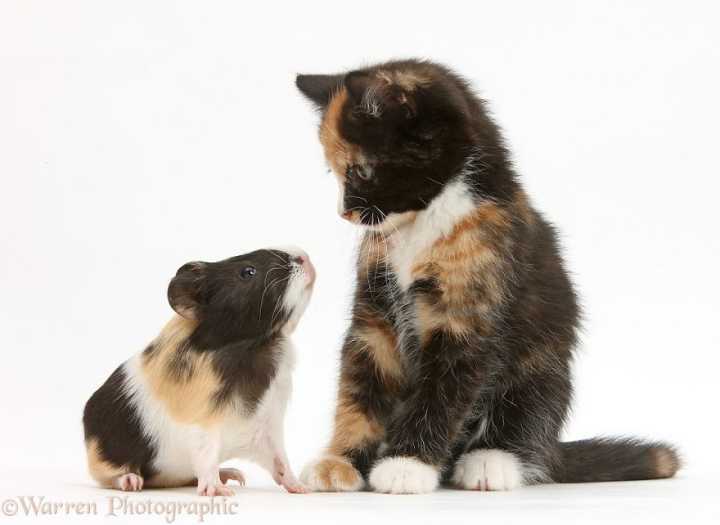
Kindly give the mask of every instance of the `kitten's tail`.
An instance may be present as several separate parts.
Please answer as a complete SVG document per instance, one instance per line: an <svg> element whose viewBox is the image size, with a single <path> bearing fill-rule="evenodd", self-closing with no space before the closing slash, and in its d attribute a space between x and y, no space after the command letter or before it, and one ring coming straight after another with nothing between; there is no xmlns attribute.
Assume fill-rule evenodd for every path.
<svg viewBox="0 0 720 525"><path fill-rule="evenodd" d="M595 438L578 441L559 443L560 455L560 463L553 475L555 482L568 483L614 481L655 479L672 477L681 466L681 460L677 451L672 445L659 442L647 442L632 438Z"/></svg>

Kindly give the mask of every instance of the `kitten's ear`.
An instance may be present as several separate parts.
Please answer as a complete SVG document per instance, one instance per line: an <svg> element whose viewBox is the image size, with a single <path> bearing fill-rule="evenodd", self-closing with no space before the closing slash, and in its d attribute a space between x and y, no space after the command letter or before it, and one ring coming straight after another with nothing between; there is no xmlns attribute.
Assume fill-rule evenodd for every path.
<svg viewBox="0 0 720 525"><path fill-rule="evenodd" d="M299 90L320 109L324 109L328 104L334 93L342 86L342 82L344 75L312 75L298 74L296 78L296 85Z"/></svg>
<svg viewBox="0 0 720 525"><path fill-rule="evenodd" d="M201 320L203 313L203 308L205 303L206 289L206 277L207 263L201 262L191 262L180 267L175 276L171 281L168 287L167 295L170 306L181 316L190 320Z"/></svg>
<svg viewBox="0 0 720 525"><path fill-rule="evenodd" d="M408 119L416 116L416 105L413 92L393 82L389 78L374 75L361 71L347 73L344 80L344 84L351 98L355 103L360 111L372 117L381 118L391 118Z"/></svg>
<svg viewBox="0 0 720 525"><path fill-rule="evenodd" d="M368 73L360 71L354 71L345 75L343 82L351 98L357 101L361 101L366 94L375 84L377 84L377 80L373 79Z"/></svg>

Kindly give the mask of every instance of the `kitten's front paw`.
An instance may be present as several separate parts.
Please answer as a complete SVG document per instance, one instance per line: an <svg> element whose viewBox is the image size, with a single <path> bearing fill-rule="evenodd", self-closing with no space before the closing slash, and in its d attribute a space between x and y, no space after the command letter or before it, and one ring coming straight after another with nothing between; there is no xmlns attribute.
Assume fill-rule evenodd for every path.
<svg viewBox="0 0 720 525"><path fill-rule="evenodd" d="M364 484L364 480L360 474L347 459L337 456L325 456L317 460L306 465L302 472L300 477L303 484L312 491L323 492L352 491L358 491L362 489Z"/></svg>
<svg viewBox="0 0 720 525"><path fill-rule="evenodd" d="M432 492L437 488L439 481L439 473L438 469L417 459L410 457L397 456L383 459L374 466L370 474L369 482L375 492L398 494L414 494Z"/></svg>
<svg viewBox="0 0 720 525"><path fill-rule="evenodd" d="M459 488L470 490L491 491L503 491L515 489L522 485L522 466L515 454L495 449L480 449L465 454L458 459L455 466L452 479L455 485Z"/></svg>

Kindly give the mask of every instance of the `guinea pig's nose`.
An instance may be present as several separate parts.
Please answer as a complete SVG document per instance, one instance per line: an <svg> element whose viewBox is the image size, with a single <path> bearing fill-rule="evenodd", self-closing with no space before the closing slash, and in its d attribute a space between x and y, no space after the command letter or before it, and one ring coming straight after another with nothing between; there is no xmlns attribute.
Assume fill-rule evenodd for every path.
<svg viewBox="0 0 720 525"><path fill-rule="evenodd" d="M291 258L292 262L296 263L300 265L304 265L307 261L307 257L306 257L302 255L298 255Z"/></svg>

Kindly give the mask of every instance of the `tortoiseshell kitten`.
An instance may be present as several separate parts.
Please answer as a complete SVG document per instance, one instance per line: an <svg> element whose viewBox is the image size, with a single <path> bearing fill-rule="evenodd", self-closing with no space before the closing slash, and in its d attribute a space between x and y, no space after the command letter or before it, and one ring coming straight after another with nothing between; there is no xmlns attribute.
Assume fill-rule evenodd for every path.
<svg viewBox="0 0 720 525"><path fill-rule="evenodd" d="M425 61L410 60L390 62L340 75L298 75L297 88L321 110L320 141L340 187L339 214L366 229L358 256L357 281L351 324L344 343L334 433L326 455L306 467L301 479L315 491L360 490L367 483L378 493L416 493L433 491L441 481L462 489L505 490L532 483L626 480L671 477L680 466L673 446L630 439L594 439L572 442L559 442L572 394L570 363L576 342L579 313L576 296L563 264L554 228L532 206L514 172L500 132L466 82L445 67Z"/></svg>

